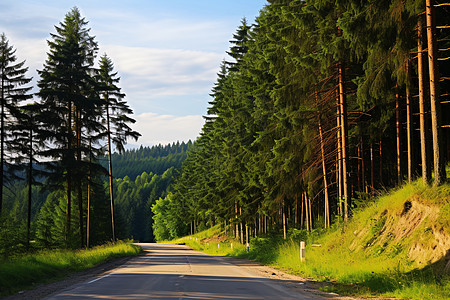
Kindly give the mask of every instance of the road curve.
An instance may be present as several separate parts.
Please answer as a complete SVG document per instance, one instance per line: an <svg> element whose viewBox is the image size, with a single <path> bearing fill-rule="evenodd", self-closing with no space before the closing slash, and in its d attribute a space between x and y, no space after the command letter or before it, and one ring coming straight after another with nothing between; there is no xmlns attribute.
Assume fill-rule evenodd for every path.
<svg viewBox="0 0 450 300"><path fill-rule="evenodd" d="M145 251L144 255L132 259L124 265L103 276L95 278L87 282L75 285L58 294L52 295L45 299L174 299L178 300L191 299L209 299L213 300L224 299L322 299L322 297L308 293L300 293L297 289L293 290L281 285L277 281L249 273L244 268L231 264L220 258L196 252L183 245L159 244L140 244Z"/></svg>

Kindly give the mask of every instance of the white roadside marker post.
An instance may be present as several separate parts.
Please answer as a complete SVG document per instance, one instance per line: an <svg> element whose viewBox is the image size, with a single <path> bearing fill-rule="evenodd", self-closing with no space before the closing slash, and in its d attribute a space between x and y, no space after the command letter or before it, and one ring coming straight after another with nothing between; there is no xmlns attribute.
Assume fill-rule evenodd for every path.
<svg viewBox="0 0 450 300"><path fill-rule="evenodd" d="M300 243L300 254L301 262L304 262L305 260L305 243L306 242L302 241Z"/></svg>

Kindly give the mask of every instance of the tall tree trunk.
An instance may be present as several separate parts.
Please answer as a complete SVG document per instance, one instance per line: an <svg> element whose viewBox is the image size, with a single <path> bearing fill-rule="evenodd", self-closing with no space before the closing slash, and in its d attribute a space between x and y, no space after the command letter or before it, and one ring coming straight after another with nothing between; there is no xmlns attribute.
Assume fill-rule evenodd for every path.
<svg viewBox="0 0 450 300"><path fill-rule="evenodd" d="M107 129L108 149L108 155L109 173L109 177L110 199L111 221L112 236L112 240L115 242L116 241L115 226L115 210L114 199L113 178L112 158L111 145L111 136L110 123L109 106L110 105L106 104ZM105 96L108 97L108 95Z"/></svg>
<svg viewBox="0 0 450 300"><path fill-rule="evenodd" d="M235 221L236 235L236 239L238 240L240 239L239 235L239 231L238 214L238 205L236 200L235 203L235 219L236 223Z"/></svg>
<svg viewBox="0 0 450 300"><path fill-rule="evenodd" d="M371 177L371 194L374 194L375 190L374 181L374 158L373 147L373 143L370 143L370 159Z"/></svg>
<svg viewBox="0 0 450 300"><path fill-rule="evenodd" d="M304 227L304 222L305 216L304 218L305 213L304 215L305 200L304 193L302 193L301 204L301 215L300 226L302 230Z"/></svg>
<svg viewBox="0 0 450 300"><path fill-rule="evenodd" d="M4 79L2 75L1 86L2 84L1 89L2 96L1 100L0 123L1 128L0 129L0 217L2 213L3 201L3 195L4 175L4 152L5 136L4 138L5 132L4 125L5 111L4 113L5 108L4 83Z"/></svg>
<svg viewBox="0 0 450 300"><path fill-rule="evenodd" d="M244 242L244 233L243 229L242 214L242 207L239 207L240 224L240 234L241 244L245 243Z"/></svg>
<svg viewBox="0 0 450 300"><path fill-rule="evenodd" d="M298 226L298 197L297 195L295 202L295 213L294 217L295 219L294 223L296 228L298 228L297 224Z"/></svg>
<svg viewBox="0 0 450 300"><path fill-rule="evenodd" d="M361 165L362 163L362 155L361 151L362 145L362 140L361 138L360 143L357 148L357 155L358 159L357 166L357 188L360 193L363 189L362 188L362 175L361 177L362 171Z"/></svg>
<svg viewBox="0 0 450 300"><path fill-rule="evenodd" d="M400 136L401 132L400 127L401 124L400 119L400 103L398 89L396 89L396 95L395 93L396 103L396 147L397 167L397 181L398 185L401 185L402 178L401 169L401 141Z"/></svg>
<svg viewBox="0 0 450 300"><path fill-rule="evenodd" d="M342 193L342 154L341 131L341 111L339 97L339 93L338 91L337 98L337 149L336 172L337 173L336 180L337 193L338 199L338 203L339 215L343 218Z"/></svg>
<svg viewBox="0 0 450 300"><path fill-rule="evenodd" d="M76 181L77 187L78 209L79 220L80 240L80 248L84 248L84 233L83 210L83 206L82 183L82 174L78 174ZM82 155L81 152L81 141L82 137L81 132L81 111L76 107L76 114L75 118L76 126L77 151L77 162L78 168L81 168Z"/></svg>
<svg viewBox="0 0 450 300"><path fill-rule="evenodd" d="M312 203L311 198L306 195L307 199L308 199L308 203L309 219L310 224L309 226L311 232L313 228L312 206Z"/></svg>
<svg viewBox="0 0 450 300"><path fill-rule="evenodd" d="M379 180L380 186L383 186L383 165L382 146L382 139L380 135L379 146Z"/></svg>
<svg viewBox="0 0 450 300"><path fill-rule="evenodd" d="M418 25L418 75L419 97L420 130L421 159L422 175L423 184L426 185L430 182L431 178L431 174L428 169L427 138L427 131L428 129L426 125L426 113L424 95L424 88L425 84L424 75L424 62L423 55L424 51L423 46L423 22L421 16L419 16Z"/></svg>
<svg viewBox="0 0 450 300"><path fill-rule="evenodd" d="M264 224L263 228L264 226L264 233L267 234L268 230L268 220L267 220L268 218L265 214L263 217Z"/></svg>
<svg viewBox="0 0 450 300"><path fill-rule="evenodd" d="M68 246L71 229L71 214L72 180L72 170L70 165L67 171L67 175L66 179L67 183L67 201L66 206L67 204L66 211L66 246ZM68 118L67 123L68 143L67 148L69 156L67 159L71 161L73 160L72 145L72 103L73 102L69 101L68 106Z"/></svg>
<svg viewBox="0 0 450 300"><path fill-rule="evenodd" d="M362 137L361 138L361 159L362 183L362 191L366 193L367 193L366 177L365 170L365 166L364 149L364 143Z"/></svg>
<svg viewBox="0 0 450 300"><path fill-rule="evenodd" d="M408 178L408 182L411 183L413 176L414 171L413 152L413 134L411 117L412 115L411 101L410 88L410 58L408 57L406 61L406 73L407 78L406 91L406 107L407 121L406 125L407 129L407 146Z"/></svg>
<svg viewBox="0 0 450 300"><path fill-rule="evenodd" d="M28 178L28 201L27 222L27 247L31 246L30 245L30 236L31 218L31 214L32 194L33 172L33 133L32 126L30 126L29 135L29 147L28 152L29 150L29 155Z"/></svg>
<svg viewBox="0 0 450 300"><path fill-rule="evenodd" d="M429 68L430 90L431 117L432 121L433 154L434 162L434 187L443 184L446 180L445 165L442 146L441 119L441 111L438 92L438 83L439 81L437 69L436 41L435 32L435 21L433 1L431 0L426 0L426 10L427 32L428 56Z"/></svg>
<svg viewBox="0 0 450 300"><path fill-rule="evenodd" d="M344 223L346 224L348 220L348 206L350 199L349 191L348 172L348 135L347 112L347 104L346 99L344 82L345 74L345 68L343 62L339 62L338 66L339 94L340 103L341 121L341 141L342 145L341 149L342 153L342 181L343 185L344 211Z"/></svg>
<svg viewBox="0 0 450 300"><path fill-rule="evenodd" d="M309 212L308 198L306 192L306 190L304 193L305 212L306 220L306 229L309 233L310 229L309 214Z"/></svg>
<svg viewBox="0 0 450 300"><path fill-rule="evenodd" d="M319 134L320 138L321 149L322 167L324 186L324 216L325 222L324 227L327 228L330 226L330 221L329 202L329 198L328 187L327 176L325 159L323 135L320 117L318 117Z"/></svg>
<svg viewBox="0 0 450 300"><path fill-rule="evenodd" d="M89 250L90 246L90 231L91 221L90 223L91 217L90 213L91 207L91 166L89 166L88 176L87 189L87 214L86 235L86 246ZM92 162L92 157L91 152L92 150L91 139L89 139L89 164L93 163Z"/></svg>
<svg viewBox="0 0 450 300"><path fill-rule="evenodd" d="M287 236L287 232L286 217L286 212L285 201L283 198L282 205L282 216L283 232L283 237L286 241Z"/></svg>
<svg viewBox="0 0 450 300"><path fill-rule="evenodd" d="M248 246L249 240L249 228L248 224L245 225L246 233L246 243Z"/></svg>

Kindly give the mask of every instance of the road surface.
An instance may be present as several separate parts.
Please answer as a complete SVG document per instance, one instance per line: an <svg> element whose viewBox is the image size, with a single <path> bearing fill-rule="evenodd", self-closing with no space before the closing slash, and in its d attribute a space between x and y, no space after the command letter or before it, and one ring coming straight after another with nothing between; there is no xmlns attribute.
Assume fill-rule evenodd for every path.
<svg viewBox="0 0 450 300"><path fill-rule="evenodd" d="M324 299L320 296L304 292L300 289L291 289L276 280L266 278L250 273L247 269L230 263L225 259L196 252L183 245L159 244L140 244L145 251L144 255L132 259L126 264L106 274L83 283L75 285L56 295L52 295L45 299L174 299L178 300L191 299L209 299L213 300L226 299Z"/></svg>

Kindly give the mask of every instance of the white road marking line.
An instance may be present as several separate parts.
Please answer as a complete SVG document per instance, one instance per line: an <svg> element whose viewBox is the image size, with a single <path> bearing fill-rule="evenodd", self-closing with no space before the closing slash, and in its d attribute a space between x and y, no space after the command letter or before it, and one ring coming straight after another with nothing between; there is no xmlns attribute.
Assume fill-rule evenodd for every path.
<svg viewBox="0 0 450 300"><path fill-rule="evenodd" d="M105 275L101 277L95 279L88 282L87 284L90 284L99 280L110 276L112 274L109 274Z"/></svg>

